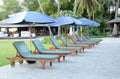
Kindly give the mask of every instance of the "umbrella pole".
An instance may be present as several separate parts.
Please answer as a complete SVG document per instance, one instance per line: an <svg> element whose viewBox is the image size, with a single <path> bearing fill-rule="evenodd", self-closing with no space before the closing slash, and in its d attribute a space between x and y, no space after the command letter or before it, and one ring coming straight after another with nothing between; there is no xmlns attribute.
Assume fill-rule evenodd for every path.
<svg viewBox="0 0 120 79"><path fill-rule="evenodd" d="M50 26L48 26L49 32L51 37L52 36L53 36Z"/></svg>
<svg viewBox="0 0 120 79"><path fill-rule="evenodd" d="M29 24L29 28L30 36L30 51L32 48L32 42L31 37L32 39L31 30L31 26L32 28L31 24Z"/></svg>
<svg viewBox="0 0 120 79"><path fill-rule="evenodd" d="M80 33L81 39L82 41L82 25L80 28Z"/></svg>

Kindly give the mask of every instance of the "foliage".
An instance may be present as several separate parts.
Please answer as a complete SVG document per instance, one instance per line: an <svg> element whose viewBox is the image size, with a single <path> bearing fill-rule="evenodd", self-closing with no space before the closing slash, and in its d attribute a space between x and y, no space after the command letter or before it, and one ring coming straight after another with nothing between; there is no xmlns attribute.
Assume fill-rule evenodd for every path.
<svg viewBox="0 0 120 79"><path fill-rule="evenodd" d="M61 10L72 10L74 6L73 7L74 0L61 0L61 4L60 2L61 6Z"/></svg>
<svg viewBox="0 0 120 79"><path fill-rule="evenodd" d="M44 38L41 42L45 44L52 44L50 40L50 39L49 35L48 37L44 37Z"/></svg>
<svg viewBox="0 0 120 79"><path fill-rule="evenodd" d="M91 15L94 19L94 13L95 15L96 11L98 11L102 10L102 6L98 0L79 0L78 4L78 8L77 12L81 13L82 14L83 14L85 9L87 13L89 17L90 20Z"/></svg>
<svg viewBox="0 0 120 79"><path fill-rule="evenodd" d="M102 19L96 19L97 22L101 24L100 25L98 28L100 32L101 33L105 33L105 31L107 27L106 21L107 23L108 21L108 20L104 18L100 18Z"/></svg>
<svg viewBox="0 0 120 79"><path fill-rule="evenodd" d="M46 0L41 0L42 5L45 13L49 15L53 14L57 12L57 5L54 0L48 0L44 1Z"/></svg>
<svg viewBox="0 0 120 79"><path fill-rule="evenodd" d="M22 4L22 5L28 9L29 10L35 11L38 10L39 5L37 1L38 0L24 0Z"/></svg>
<svg viewBox="0 0 120 79"><path fill-rule="evenodd" d="M110 13L109 7L111 6L115 6L116 2L116 0L76 0L78 1L77 4L77 13L73 16L73 9L75 5L75 0L60 0L60 16L70 16L77 18L85 17L88 18L88 17L90 18L94 18L94 20L95 20L101 24L101 26L97 28L98 32L96 32L96 34L100 32L101 33L103 32L104 34L106 27L105 29L106 25L105 23L110 19L113 19L115 14L115 11L111 12ZM38 0L24 0L21 5L18 1L19 0L3 0L4 3L5 4L0 6L0 16L1 14L0 18L1 20L7 18L8 16L9 15L14 13L19 12L23 10L31 10L41 12L39 5ZM52 15L54 17L58 17L57 4L55 1L56 0L40 0L41 5L45 13L45 14ZM94 29L96 28L92 28L91 33L95 32ZM87 29L86 30L87 32Z"/></svg>
<svg viewBox="0 0 120 79"><path fill-rule="evenodd" d="M0 18L1 20L7 18L8 16L8 15L22 11L22 7L21 6L17 0L8 0L10 1L6 0L3 0L3 4L4 3L1 7L0 5L1 10L0 13Z"/></svg>

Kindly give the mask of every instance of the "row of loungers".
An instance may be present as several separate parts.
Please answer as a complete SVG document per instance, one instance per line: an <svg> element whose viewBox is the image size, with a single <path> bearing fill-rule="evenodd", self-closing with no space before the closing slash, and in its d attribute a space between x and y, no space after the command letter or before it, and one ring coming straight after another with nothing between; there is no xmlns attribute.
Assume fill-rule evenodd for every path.
<svg viewBox="0 0 120 79"><path fill-rule="evenodd" d="M84 50L84 49L93 47L93 46L97 44L101 41L103 40L99 39L91 39L87 38L84 34L82 37L83 39L81 40L80 36L76 34L73 34L71 37L69 34L70 41L71 39L73 44L71 44L68 42L67 41L65 37L61 37L61 39L65 46L64 47L61 45L59 43L56 38L52 37L51 36L51 41L55 47L56 49L49 50L45 49L45 48L42 44L38 39L33 40L32 42L34 45L37 51L36 52L38 53L34 53L30 50L29 50L24 41L15 41L13 44L17 51L17 53L15 57L10 57L6 58L10 61L11 66L15 66L15 60L18 60L21 65L23 62L23 60L30 61L37 61L41 63L42 70L43 69L45 68L45 64L48 62L49 62L51 67L52 65L53 60L56 60L57 59L59 63L61 58L63 58L64 61L65 59L65 57L70 54L73 55L77 55L78 52L83 52Z"/></svg>

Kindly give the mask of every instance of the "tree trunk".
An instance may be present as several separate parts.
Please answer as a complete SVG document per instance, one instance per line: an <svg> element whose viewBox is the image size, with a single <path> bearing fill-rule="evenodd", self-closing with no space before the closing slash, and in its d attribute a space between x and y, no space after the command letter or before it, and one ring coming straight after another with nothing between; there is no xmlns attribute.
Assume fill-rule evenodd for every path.
<svg viewBox="0 0 120 79"><path fill-rule="evenodd" d="M118 34L118 29L117 24L114 24L114 26L112 34L114 35ZM115 14L115 18L117 18L118 14L119 1L120 0L117 0L116 5Z"/></svg>
<svg viewBox="0 0 120 79"><path fill-rule="evenodd" d="M58 16L60 16L60 0L58 0Z"/></svg>
<svg viewBox="0 0 120 79"><path fill-rule="evenodd" d="M77 0L75 0L74 3L73 14L73 16L75 16L77 7Z"/></svg>
<svg viewBox="0 0 120 79"><path fill-rule="evenodd" d="M44 11L41 5L41 4L40 0L38 0L39 5L40 9L44 15Z"/></svg>
<svg viewBox="0 0 120 79"><path fill-rule="evenodd" d="M60 0L55 0L58 6L58 18L60 15ZM60 30L61 30L59 25L58 28L58 35L60 35Z"/></svg>

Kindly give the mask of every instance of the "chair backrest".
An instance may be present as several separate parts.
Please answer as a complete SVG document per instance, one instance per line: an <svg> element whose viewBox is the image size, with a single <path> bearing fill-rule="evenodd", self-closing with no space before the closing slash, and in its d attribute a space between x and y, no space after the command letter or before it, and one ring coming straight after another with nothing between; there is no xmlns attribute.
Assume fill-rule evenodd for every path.
<svg viewBox="0 0 120 79"><path fill-rule="evenodd" d="M76 33L76 37L77 37L79 41L82 41L80 36L77 34Z"/></svg>
<svg viewBox="0 0 120 79"><path fill-rule="evenodd" d="M57 48L61 48L62 47L58 42L56 38L52 37L51 36L51 40L55 47Z"/></svg>
<svg viewBox="0 0 120 79"><path fill-rule="evenodd" d="M70 37L73 42L75 43L79 42L74 38L75 37L71 35Z"/></svg>
<svg viewBox="0 0 120 79"><path fill-rule="evenodd" d="M87 35L85 33L81 35L83 36L87 39L89 39Z"/></svg>
<svg viewBox="0 0 120 79"><path fill-rule="evenodd" d="M74 33L72 35L75 39L79 41L79 40L76 35L78 34Z"/></svg>
<svg viewBox="0 0 120 79"><path fill-rule="evenodd" d="M68 45L71 43L67 42L67 38L63 37L61 37L61 39L66 46L70 46Z"/></svg>
<svg viewBox="0 0 120 79"><path fill-rule="evenodd" d="M43 51L47 51L46 50L42 44L38 39L36 39L32 41L35 47L39 52L39 53Z"/></svg>
<svg viewBox="0 0 120 79"><path fill-rule="evenodd" d="M82 39L86 41L87 40L89 40L85 37L87 36L82 35Z"/></svg>
<svg viewBox="0 0 120 79"><path fill-rule="evenodd" d="M26 56L32 54L32 51L29 50L24 41L17 41L13 43L14 46L20 55L20 56L24 57L28 57Z"/></svg>

